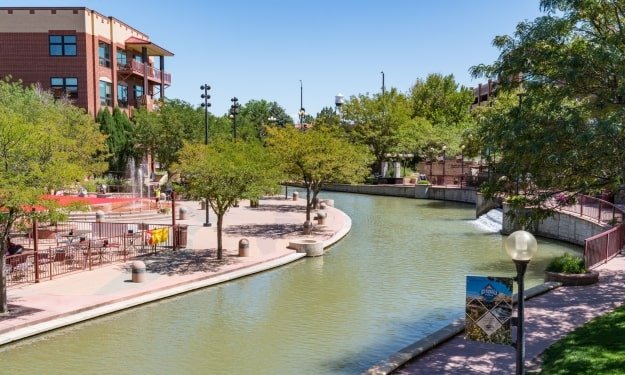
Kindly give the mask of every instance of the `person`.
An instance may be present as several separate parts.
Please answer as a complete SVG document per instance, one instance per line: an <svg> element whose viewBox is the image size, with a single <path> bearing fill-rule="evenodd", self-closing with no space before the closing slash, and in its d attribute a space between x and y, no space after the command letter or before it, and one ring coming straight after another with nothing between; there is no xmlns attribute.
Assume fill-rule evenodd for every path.
<svg viewBox="0 0 625 375"><path fill-rule="evenodd" d="M160 196L161 192L160 191L160 187L156 187L154 191L155 195L156 208L159 209L160 207Z"/></svg>
<svg viewBox="0 0 625 375"><path fill-rule="evenodd" d="M9 254L9 255L13 255L21 253L23 250L23 246L19 244L16 244L12 242L9 242L8 250Z"/></svg>

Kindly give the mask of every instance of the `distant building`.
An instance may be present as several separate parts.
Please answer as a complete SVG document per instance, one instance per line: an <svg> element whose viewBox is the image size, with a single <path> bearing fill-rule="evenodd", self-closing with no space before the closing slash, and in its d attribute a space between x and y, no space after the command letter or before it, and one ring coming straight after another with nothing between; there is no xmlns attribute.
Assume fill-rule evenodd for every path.
<svg viewBox="0 0 625 375"><path fill-rule="evenodd" d="M473 104L472 104L471 108L482 105L487 105L493 97L496 91L498 85L497 81L488 80L488 82L484 84L480 83L477 88L473 88L474 100Z"/></svg>
<svg viewBox="0 0 625 375"><path fill-rule="evenodd" d="M10 75L15 79L20 79L26 84L37 84L59 97L66 96L78 106L84 108L94 116L101 107L118 107L130 113L134 107L144 106L152 110L156 96L163 98L165 89L171 85L171 76L164 71L164 56L174 56L171 52L151 42L147 35L113 17L106 16L85 7L0 7L0 78Z"/></svg>

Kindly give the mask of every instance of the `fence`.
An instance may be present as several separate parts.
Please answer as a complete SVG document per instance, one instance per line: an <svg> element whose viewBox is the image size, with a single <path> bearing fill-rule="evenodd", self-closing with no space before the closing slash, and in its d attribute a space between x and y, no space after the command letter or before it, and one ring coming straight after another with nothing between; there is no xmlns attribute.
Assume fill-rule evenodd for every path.
<svg viewBox="0 0 625 375"><path fill-rule="evenodd" d="M91 270L108 264L125 262L131 258L154 253L180 245L186 245L186 226L178 226L174 232L171 225L163 224L92 222L65 222L54 226L54 236L45 236L35 245L31 237L21 239L13 238L13 242L21 245L26 249L21 254L7 255L5 264L8 286L50 280L56 276L79 271ZM53 229L39 228L39 234L45 233ZM180 238L184 233L184 239Z"/></svg>
<svg viewBox="0 0 625 375"><path fill-rule="evenodd" d="M618 254L625 244L625 225L622 224L607 231L586 239L585 238L584 255L584 261L586 268L592 268L600 263L605 262Z"/></svg>
<svg viewBox="0 0 625 375"><path fill-rule="evenodd" d="M597 235L585 239L584 244L584 253L583 257L586 268L591 268L616 256L625 245L625 229L624 220L625 212L608 201L588 196L582 196L577 200L576 204L560 207L561 211L572 213L607 225L614 226L613 228Z"/></svg>

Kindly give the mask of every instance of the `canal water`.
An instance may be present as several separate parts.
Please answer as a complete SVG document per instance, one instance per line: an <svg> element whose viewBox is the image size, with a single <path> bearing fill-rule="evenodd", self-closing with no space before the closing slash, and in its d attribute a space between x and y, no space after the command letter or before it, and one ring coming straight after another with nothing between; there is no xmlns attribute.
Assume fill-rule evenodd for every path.
<svg viewBox="0 0 625 375"><path fill-rule="evenodd" d="M353 220L352 232L322 257L305 259L274 270L112 315L0 348L0 368L2 373L11 374L61 373L66 374L106 373L179 374L357 374L405 346L463 316L466 275L514 276L514 266L501 246L503 238L492 227L474 219L475 206L448 202L324 192L323 197L334 199L336 207L347 213ZM556 241L539 239L539 252L529 265L527 287L541 283L545 265L553 257L566 252L581 254L581 248Z"/></svg>

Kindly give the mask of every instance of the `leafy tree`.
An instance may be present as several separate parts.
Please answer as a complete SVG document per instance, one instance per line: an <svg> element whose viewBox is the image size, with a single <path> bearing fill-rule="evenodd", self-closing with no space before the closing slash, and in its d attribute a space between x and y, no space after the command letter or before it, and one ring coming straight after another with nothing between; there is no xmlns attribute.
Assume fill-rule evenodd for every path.
<svg viewBox="0 0 625 375"><path fill-rule="evenodd" d="M189 103L177 99L165 101L157 111L149 112L143 108L136 111L134 118L136 125L136 143L137 152L141 154L151 152L162 165L168 170L177 160L184 141L204 140L204 113L192 107ZM212 135L210 129L209 139Z"/></svg>
<svg viewBox="0 0 625 375"><path fill-rule="evenodd" d="M283 126L288 123L292 123L292 119L287 115L284 109L275 102L270 102L262 100L251 100L243 105L237 118L237 133L240 138L246 140L256 139L262 141L266 138L266 127ZM275 118L274 122L270 121L271 117Z"/></svg>
<svg viewBox="0 0 625 375"><path fill-rule="evenodd" d="M346 120L354 124L351 131L354 141L366 145L374 155L377 171L381 171L381 164L385 159L385 155L389 153L406 151L398 149L402 139L402 129L411 122L409 101L405 96L394 88L382 95L378 94L373 96L365 95L352 96L343 106L343 115Z"/></svg>
<svg viewBox="0 0 625 375"><path fill-rule="evenodd" d="M258 200L263 194L275 192L281 179L281 175L272 156L261 146L257 143L222 141L216 141L209 145L186 143L180 153L180 162L175 167L185 182L187 191L193 198L206 197L217 218L217 233L218 237L217 258L221 260L223 255L222 234L224 217L228 210L241 199Z"/></svg>
<svg viewBox="0 0 625 375"><path fill-rule="evenodd" d="M104 136L99 132L93 119L81 109L73 106L67 101L54 99L50 94L34 88L24 88L19 81L12 83L8 79L0 81L0 314L7 312L6 279L5 261L9 235L16 227L26 226L29 220L36 216L43 221L59 216L58 207L52 202L41 198L44 193L71 185L88 175L103 173L107 164L94 155L105 153L106 149ZM31 210L35 206L40 206L48 210L36 213Z"/></svg>
<svg viewBox="0 0 625 375"><path fill-rule="evenodd" d="M268 129L268 145L276 157L280 160L283 170L292 180L303 184L307 191L306 221L310 221L310 214L314 200L324 185L328 183L349 183L362 181L368 173L368 166L373 158L364 146L355 144L343 139L340 132L322 128L313 128L308 131L299 131L293 127Z"/></svg>
<svg viewBox="0 0 625 375"><path fill-rule="evenodd" d="M109 154L108 159L109 171L119 175L121 172L125 171L127 165L130 158L135 157L134 152L134 125L128 118L126 114L119 110L119 108L115 108L112 115L106 107L99 111L96 117L96 122L100 124L100 131L107 136L107 143Z"/></svg>
<svg viewBox="0 0 625 375"><path fill-rule="evenodd" d="M315 127L338 127L340 124L340 116L336 113L334 109L330 107L325 107L317 114L313 123Z"/></svg>
<svg viewBox="0 0 625 375"><path fill-rule="evenodd" d="M520 175L531 176L524 199L516 200L522 204L540 205L545 208L554 201L550 196L562 190L573 194L594 192L603 189L618 189L625 181L625 156L622 146L625 140L623 122L625 105L625 60L623 53L625 49L625 27L622 22L625 16L625 4L621 1L590 0L586 1L566 0L544 0L539 3L546 15L518 24L514 36L497 36L492 43L501 50L498 60L489 65L479 65L472 68L474 76L498 77L502 93L521 86L524 94L516 107L503 108L496 116L502 121L491 129L491 137L497 152L496 169L510 180L515 180ZM491 193L509 192L509 183L491 186Z"/></svg>

